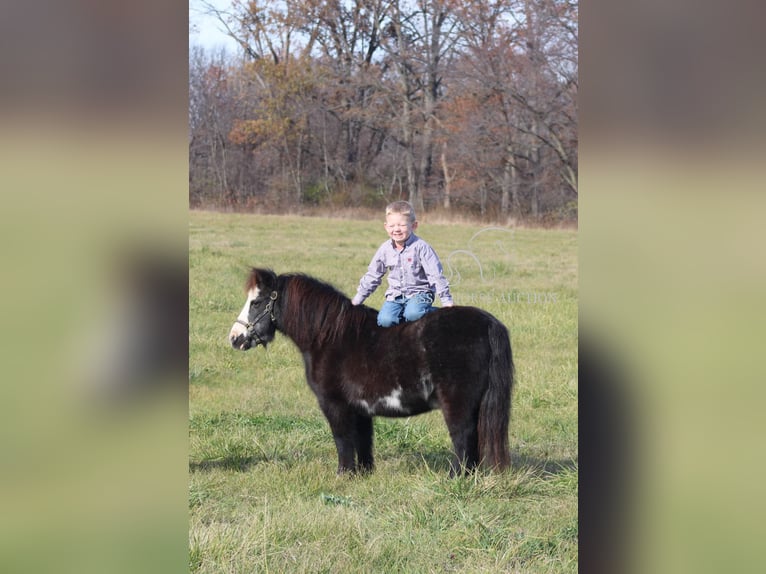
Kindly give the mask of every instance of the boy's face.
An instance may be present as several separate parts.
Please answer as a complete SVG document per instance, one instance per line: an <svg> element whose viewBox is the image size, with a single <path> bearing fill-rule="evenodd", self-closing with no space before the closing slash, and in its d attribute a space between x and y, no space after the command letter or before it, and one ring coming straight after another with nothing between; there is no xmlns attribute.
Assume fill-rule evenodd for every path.
<svg viewBox="0 0 766 574"><path fill-rule="evenodd" d="M386 220L384 226L390 238L400 245L404 244L415 229L417 228L418 222L410 222L409 215L397 214L393 213L386 216Z"/></svg>

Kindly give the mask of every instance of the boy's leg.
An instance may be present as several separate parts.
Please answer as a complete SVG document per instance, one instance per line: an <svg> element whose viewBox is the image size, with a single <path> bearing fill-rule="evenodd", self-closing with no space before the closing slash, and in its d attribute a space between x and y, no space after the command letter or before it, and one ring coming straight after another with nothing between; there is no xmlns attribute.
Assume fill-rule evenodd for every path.
<svg viewBox="0 0 766 574"><path fill-rule="evenodd" d="M404 309L404 319L407 321L414 321L420 318L427 313L435 310L432 306L433 300L433 295L430 293L421 293L407 299Z"/></svg>
<svg viewBox="0 0 766 574"><path fill-rule="evenodd" d="M389 327L398 324L401 320L404 307L404 302L392 301L384 301L378 314L377 322L380 327Z"/></svg>

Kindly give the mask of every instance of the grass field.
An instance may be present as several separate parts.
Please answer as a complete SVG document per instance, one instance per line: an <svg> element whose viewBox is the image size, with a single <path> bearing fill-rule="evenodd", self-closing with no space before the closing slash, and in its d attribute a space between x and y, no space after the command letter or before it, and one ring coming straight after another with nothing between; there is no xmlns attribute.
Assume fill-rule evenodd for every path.
<svg viewBox="0 0 766 574"><path fill-rule="evenodd" d="M381 221L191 212L190 217L190 387L189 570L208 573L293 572L501 572L550 573L577 572L577 232L570 230L503 229L422 221L418 233L438 251L450 279L456 304L477 305L496 315L510 330L517 376L510 430L512 468L509 472L448 479L450 441L440 411L405 419L375 419L376 472L366 477L337 477L335 448L329 428L305 382L302 362L292 343L280 334L268 350L233 351L226 336L244 301L243 282L250 266L269 266L279 273L298 271L314 275L351 296L372 255L385 237ZM383 285L366 303L379 309L384 289Z"/></svg>

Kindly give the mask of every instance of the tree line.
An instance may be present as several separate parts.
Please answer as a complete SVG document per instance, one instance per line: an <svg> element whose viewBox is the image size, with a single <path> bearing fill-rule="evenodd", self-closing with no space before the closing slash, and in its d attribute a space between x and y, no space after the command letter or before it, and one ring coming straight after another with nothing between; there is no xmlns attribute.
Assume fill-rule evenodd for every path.
<svg viewBox="0 0 766 574"><path fill-rule="evenodd" d="M487 217L558 221L577 219L577 141L578 4L570 0L323 0L235 1L225 10L206 5L240 47L235 55L192 47L190 54L190 205L239 209L287 210L301 205L375 207L395 199L408 199L420 210L462 211Z"/></svg>

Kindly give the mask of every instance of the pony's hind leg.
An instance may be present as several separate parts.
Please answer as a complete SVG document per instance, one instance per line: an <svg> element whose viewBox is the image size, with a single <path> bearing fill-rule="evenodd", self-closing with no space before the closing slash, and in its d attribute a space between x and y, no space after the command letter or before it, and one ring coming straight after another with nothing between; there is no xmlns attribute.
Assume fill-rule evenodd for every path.
<svg viewBox="0 0 766 574"><path fill-rule="evenodd" d="M450 477L470 472L475 469L479 462L478 432L476 416L464 417L451 417L445 412L445 419L453 445L455 458L451 461L450 470Z"/></svg>
<svg viewBox="0 0 766 574"><path fill-rule="evenodd" d="M453 441L453 446L455 450L454 456L450 463L450 477L453 477L471 473L479 464L477 437L475 431L472 437L468 437L467 442L463 443Z"/></svg>

